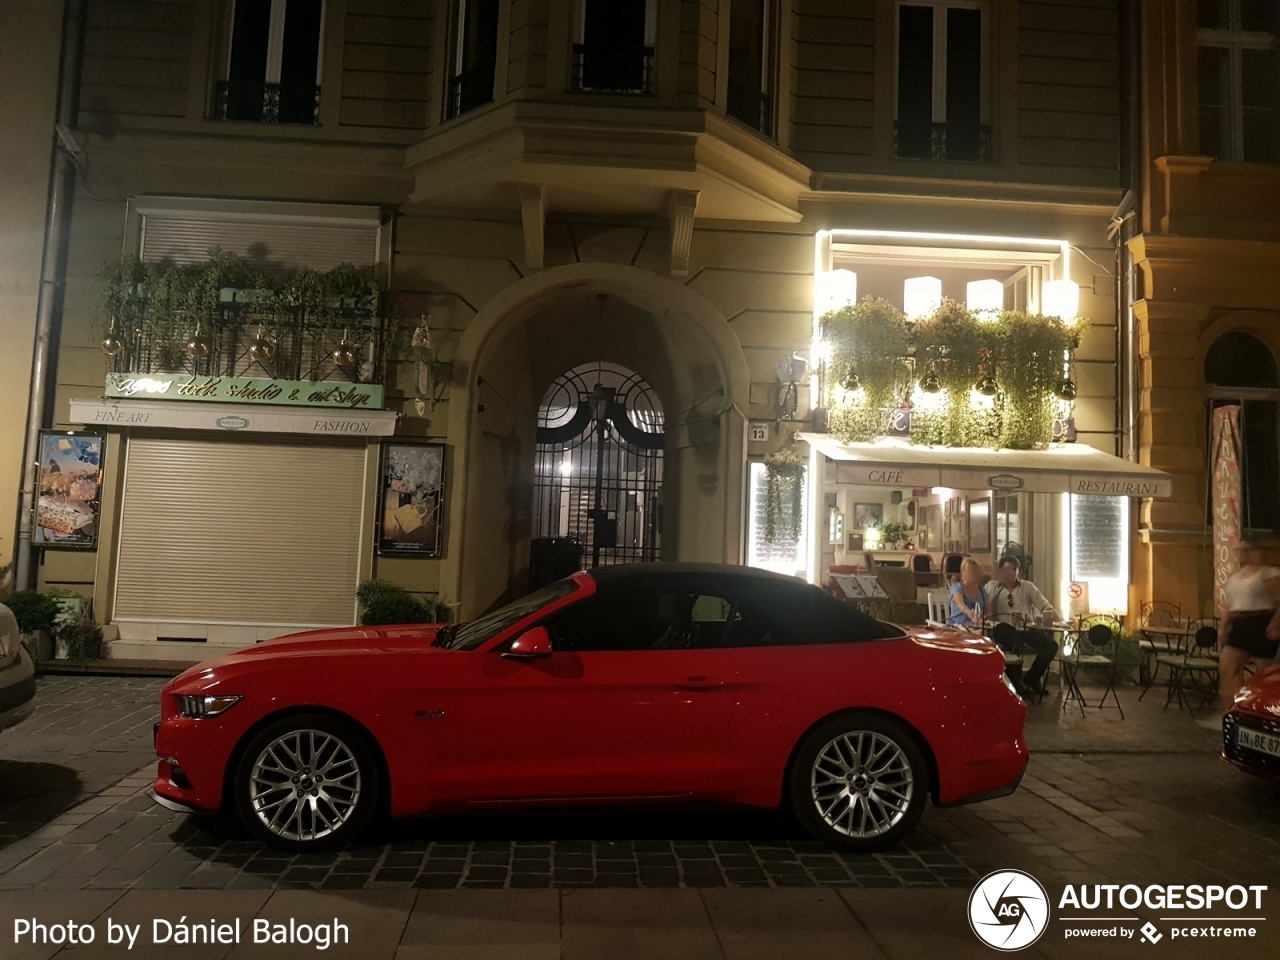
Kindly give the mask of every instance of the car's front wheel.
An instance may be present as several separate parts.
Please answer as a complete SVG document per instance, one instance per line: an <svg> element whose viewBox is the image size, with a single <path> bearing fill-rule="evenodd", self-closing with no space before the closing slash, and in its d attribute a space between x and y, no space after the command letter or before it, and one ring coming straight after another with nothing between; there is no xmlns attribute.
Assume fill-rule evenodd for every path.
<svg viewBox="0 0 1280 960"><path fill-rule="evenodd" d="M345 844L365 826L376 807L380 785L377 765L364 735L356 726L340 718L322 714L296 714L279 719L259 732L246 746L235 772L234 787L237 813L252 834L278 847L295 851L329 850Z"/></svg>
<svg viewBox="0 0 1280 960"><path fill-rule="evenodd" d="M802 827L831 848L856 852L877 850L895 843L911 830L922 814L929 787L927 764L913 736L899 723L877 714L848 714L823 722L806 737L795 757L789 784L792 808Z"/></svg>

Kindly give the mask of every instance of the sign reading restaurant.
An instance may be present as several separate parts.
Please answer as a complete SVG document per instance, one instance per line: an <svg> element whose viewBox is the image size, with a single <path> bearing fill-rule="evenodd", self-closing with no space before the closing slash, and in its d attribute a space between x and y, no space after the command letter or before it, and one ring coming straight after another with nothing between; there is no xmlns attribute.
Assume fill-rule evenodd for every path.
<svg viewBox="0 0 1280 960"><path fill-rule="evenodd" d="M226 403L324 407L348 409L381 409L383 402L382 385L342 382L322 382L180 374L145 374L109 373L106 379L104 397L111 399L154 399Z"/></svg>

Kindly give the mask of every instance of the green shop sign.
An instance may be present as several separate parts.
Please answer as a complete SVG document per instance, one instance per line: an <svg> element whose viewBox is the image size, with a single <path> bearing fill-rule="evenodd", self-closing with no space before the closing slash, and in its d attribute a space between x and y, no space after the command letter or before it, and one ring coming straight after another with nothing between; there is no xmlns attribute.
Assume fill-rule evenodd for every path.
<svg viewBox="0 0 1280 960"><path fill-rule="evenodd" d="M260 404L358 409L380 409L383 404L383 387L375 384L301 381L258 378L199 376L184 374L144 374L110 373L106 378L105 397L115 399L145 399L199 401L244 404Z"/></svg>

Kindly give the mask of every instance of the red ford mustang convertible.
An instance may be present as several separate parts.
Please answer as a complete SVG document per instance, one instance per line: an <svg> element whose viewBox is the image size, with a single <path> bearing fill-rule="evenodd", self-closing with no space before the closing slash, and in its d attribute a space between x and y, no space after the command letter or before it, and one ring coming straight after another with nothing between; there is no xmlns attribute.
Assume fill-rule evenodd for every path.
<svg viewBox="0 0 1280 960"><path fill-rule="evenodd" d="M721 565L649 564L580 572L466 625L332 628L280 638L192 668L165 687L156 739L159 767L153 795L163 806L182 811L235 811L254 834L288 850L313 850L348 842L380 807L395 817L468 810L623 804L721 803L766 809L787 805L814 836L835 849L868 850L894 843L913 827L928 797L945 806L1005 795L1015 790L1028 761L1023 736L1025 706L1004 679L1002 654L990 643L948 629L904 631L864 616L811 585L757 570Z"/></svg>

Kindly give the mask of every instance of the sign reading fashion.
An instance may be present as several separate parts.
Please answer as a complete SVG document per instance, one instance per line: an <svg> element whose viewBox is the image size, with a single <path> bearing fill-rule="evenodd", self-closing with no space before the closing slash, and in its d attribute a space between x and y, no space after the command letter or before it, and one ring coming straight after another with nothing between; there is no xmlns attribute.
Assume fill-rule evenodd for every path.
<svg viewBox="0 0 1280 960"><path fill-rule="evenodd" d="M109 373L106 379L104 397L115 399L156 399L231 403L331 407L353 409L380 409L383 403L383 387L378 384L303 381L237 377L201 376L186 374L145 374Z"/></svg>

